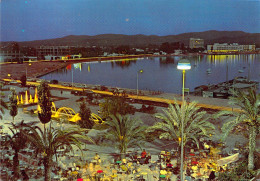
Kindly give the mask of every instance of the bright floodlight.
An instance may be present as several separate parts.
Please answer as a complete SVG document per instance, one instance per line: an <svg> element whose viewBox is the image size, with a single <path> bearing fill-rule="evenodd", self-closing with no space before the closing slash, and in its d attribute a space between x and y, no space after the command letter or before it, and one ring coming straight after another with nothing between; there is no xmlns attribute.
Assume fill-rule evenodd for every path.
<svg viewBox="0 0 260 181"><path fill-rule="evenodd" d="M183 70L187 70L191 69L191 65L189 61L190 60L181 60L178 62L177 69Z"/></svg>

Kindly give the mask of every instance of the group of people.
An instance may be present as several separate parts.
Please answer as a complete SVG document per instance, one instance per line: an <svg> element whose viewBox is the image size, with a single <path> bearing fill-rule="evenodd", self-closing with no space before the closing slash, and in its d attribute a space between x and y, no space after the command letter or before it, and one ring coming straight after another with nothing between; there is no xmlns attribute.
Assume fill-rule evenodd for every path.
<svg viewBox="0 0 260 181"><path fill-rule="evenodd" d="M146 152L146 151L144 148L143 151L142 150L141 155L138 155L138 154L136 151L132 157L133 163L148 164L150 163L151 158L151 154Z"/></svg>

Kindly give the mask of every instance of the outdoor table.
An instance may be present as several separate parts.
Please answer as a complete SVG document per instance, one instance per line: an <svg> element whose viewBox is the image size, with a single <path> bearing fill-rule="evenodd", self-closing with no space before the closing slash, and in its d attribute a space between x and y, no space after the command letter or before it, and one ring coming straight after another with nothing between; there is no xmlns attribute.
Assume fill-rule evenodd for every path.
<svg viewBox="0 0 260 181"><path fill-rule="evenodd" d="M159 176L160 180L162 180L160 179L165 180L166 179L166 175L161 175Z"/></svg>
<svg viewBox="0 0 260 181"><path fill-rule="evenodd" d="M119 161L116 161L116 163L118 167L118 170L120 168L120 164L123 162Z"/></svg>

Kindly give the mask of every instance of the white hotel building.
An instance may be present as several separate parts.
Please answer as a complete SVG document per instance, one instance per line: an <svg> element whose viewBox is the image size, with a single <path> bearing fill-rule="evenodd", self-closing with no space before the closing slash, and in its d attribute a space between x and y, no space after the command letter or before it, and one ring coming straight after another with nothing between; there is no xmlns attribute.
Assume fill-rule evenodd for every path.
<svg viewBox="0 0 260 181"><path fill-rule="evenodd" d="M210 52L233 52L250 51L255 51L255 45L240 45L237 43L230 44L226 43L221 44L217 43L212 44L214 45L207 45L207 51Z"/></svg>

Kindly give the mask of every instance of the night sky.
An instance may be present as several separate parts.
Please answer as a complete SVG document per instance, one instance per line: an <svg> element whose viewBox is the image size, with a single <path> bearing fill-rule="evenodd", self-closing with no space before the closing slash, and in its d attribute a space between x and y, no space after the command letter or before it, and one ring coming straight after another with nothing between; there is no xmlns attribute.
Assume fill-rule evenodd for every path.
<svg viewBox="0 0 260 181"><path fill-rule="evenodd" d="M25 41L46 39L63 37L69 35L82 35L113 34L122 34L133 35L137 34L154 35L173 35L188 32L197 32L211 30L224 30L231 31L235 30L256 33L260 32L260 0L161 0L4 0L0 0L1 10L1 34L0 41Z"/></svg>

